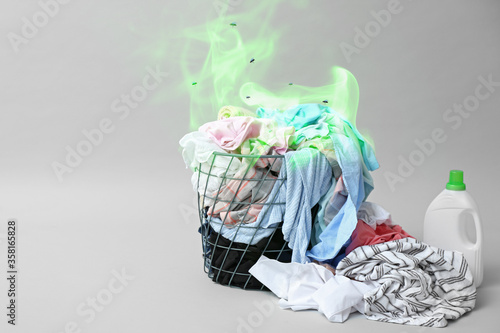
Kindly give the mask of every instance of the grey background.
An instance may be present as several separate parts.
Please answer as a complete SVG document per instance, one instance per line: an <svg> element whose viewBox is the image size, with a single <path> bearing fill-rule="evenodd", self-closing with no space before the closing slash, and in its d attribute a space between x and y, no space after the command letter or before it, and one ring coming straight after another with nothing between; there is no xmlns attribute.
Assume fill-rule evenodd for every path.
<svg viewBox="0 0 500 333"><path fill-rule="evenodd" d="M4 2L0 5L1 36L0 45L0 203L1 233L0 267L5 271L5 238L7 218L19 219L19 265L18 326L9 327L2 309L1 332L63 332L67 322L76 322L83 332L193 331L216 332L235 332L242 320L261 318L254 332L297 331L350 331L363 328L375 332L424 332L430 329L372 322L354 314L345 324L334 324L315 311L295 313L274 308L270 316L260 315L254 302L278 302L270 293L238 290L213 284L203 273L198 223L194 208L189 169L185 169L177 142L189 129L189 95L178 91L184 80L179 69L179 55L184 41L178 37L182 30L217 15L213 1L70 1L16 53L7 37L10 32L20 34L23 16L29 18L41 9L36 1ZM324 84L324 74L333 65L345 67L355 75L361 88L357 127L374 138L380 169L374 172L375 188L369 199L390 211L395 222L417 238L422 237L422 222L428 204L444 187L449 169L463 169L468 190L477 201L483 221L485 275L475 310L447 327L454 332L493 331L500 302L498 247L500 228L498 222L498 135L500 86L456 130L443 120L443 112L473 93L480 75L500 82L500 3L496 1L401 1L402 11L348 62L338 46L343 42L353 45L354 29L374 20L369 11L386 9L388 1L312 1L301 6L301 0L282 3L273 22L276 27L287 27L276 54L282 73L270 71L264 81L283 79L314 86ZM84 137L81 130L96 128L102 118L109 118L115 126L72 173L59 182L50 165L64 160L67 146L75 147ZM414 141L430 137L434 128L442 128L448 138L392 191L384 175L398 170L399 156L407 159L417 147ZM142 82L148 66L170 74L125 120L111 111L110 103ZM135 278L89 322L75 311L89 297L96 297L113 278L112 271L123 269ZM250 11L255 1L231 1L235 14ZM0 280L0 304L7 303L5 278ZM238 27L247 33L253 28Z"/></svg>

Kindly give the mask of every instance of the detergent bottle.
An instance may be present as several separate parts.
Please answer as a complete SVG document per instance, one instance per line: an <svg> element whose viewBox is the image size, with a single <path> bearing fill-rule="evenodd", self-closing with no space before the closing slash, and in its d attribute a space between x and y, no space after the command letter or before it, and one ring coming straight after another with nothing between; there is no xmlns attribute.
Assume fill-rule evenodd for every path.
<svg viewBox="0 0 500 333"><path fill-rule="evenodd" d="M481 223L477 205L474 200L466 190L466 186L463 182L463 171L459 170L451 170L448 182L445 189L433 200L427 210L424 221L424 226L423 241L429 245L443 249L457 251L463 253L473 275L476 288L481 285L483 278L483 264L482 255L483 237ZM467 231L468 223L473 223L476 236L474 241Z"/></svg>

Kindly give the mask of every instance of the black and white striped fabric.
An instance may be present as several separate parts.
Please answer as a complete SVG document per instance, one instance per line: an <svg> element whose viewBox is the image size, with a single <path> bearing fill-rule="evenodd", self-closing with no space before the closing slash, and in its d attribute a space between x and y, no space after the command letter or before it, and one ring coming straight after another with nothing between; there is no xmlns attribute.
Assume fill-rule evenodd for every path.
<svg viewBox="0 0 500 333"><path fill-rule="evenodd" d="M406 238L379 244L358 247L342 260L337 267L337 274L346 276L359 281L378 281L382 285L364 295L365 305L365 315L368 319L409 325L415 325L431 327L446 327L448 319L456 319L474 308L477 294L472 274L464 257L460 252L447 251L430 246L411 238Z"/></svg>

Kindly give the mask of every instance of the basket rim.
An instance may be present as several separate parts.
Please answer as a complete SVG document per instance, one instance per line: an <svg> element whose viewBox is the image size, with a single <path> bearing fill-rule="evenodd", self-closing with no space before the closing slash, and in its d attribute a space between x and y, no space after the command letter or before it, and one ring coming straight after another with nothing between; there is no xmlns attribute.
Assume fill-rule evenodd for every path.
<svg viewBox="0 0 500 333"><path fill-rule="evenodd" d="M255 159L264 158L283 158L286 156L282 155L264 155L244 154L226 153L218 152L214 151L213 153L214 155L225 156L233 157L250 158L257 158Z"/></svg>

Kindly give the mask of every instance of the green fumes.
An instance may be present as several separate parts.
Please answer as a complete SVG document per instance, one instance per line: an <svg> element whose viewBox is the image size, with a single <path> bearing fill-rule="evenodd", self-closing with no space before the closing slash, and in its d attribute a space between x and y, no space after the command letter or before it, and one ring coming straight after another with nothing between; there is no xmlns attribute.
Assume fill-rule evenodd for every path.
<svg viewBox="0 0 500 333"><path fill-rule="evenodd" d="M184 77L184 86L189 86L194 81L199 82L195 89L190 89L190 127L194 130L204 123L215 119L219 108L225 105L243 105L239 93L240 86L252 78L257 79L264 76L270 65L270 61L263 61L271 58L281 34L277 29L271 28L271 21L277 5L280 1L270 1L253 6L252 12L239 15L221 16L203 26L192 27L184 30L184 34L188 41L184 49L181 59L181 66ZM238 28L243 25L256 28L252 31L252 38L243 39ZM205 52L201 60L199 50L204 48ZM203 63L201 69L195 67L201 62ZM237 27L230 24L230 22L238 22ZM251 62L252 58L260 61Z"/></svg>
<svg viewBox="0 0 500 333"><path fill-rule="evenodd" d="M337 67L331 68L332 76L332 83L327 85L316 87L310 87L294 84L290 87L288 86L279 91L274 93L253 82L247 82L241 86L239 94L241 100L252 109L260 107L275 108L283 110L298 104L315 103L320 103L328 101L326 105L340 114L353 125L355 125L359 96L359 88L356 79L350 72L343 68ZM246 96L251 96L251 99L247 99Z"/></svg>
<svg viewBox="0 0 500 333"><path fill-rule="evenodd" d="M181 55L180 65L183 73L184 86L190 94L190 130L195 130L204 123L215 120L219 109L225 105L244 106L254 112L257 107L275 108L283 110L298 104L313 103L322 103L335 111L355 126L359 97L359 88L356 79L348 70L338 67L330 67L331 79L324 86L310 87L301 85L295 82L284 81L278 90L264 87L275 86L281 82L262 82L273 65L282 65L282 61L273 57L274 51L285 46L280 44L284 29L271 26L277 13L278 4L283 0L271 0L254 5L248 10L236 15L223 15L203 25L184 29L184 36L187 42ZM307 1L298 1L296 5L306 6ZM196 87L192 86L192 82L197 82Z"/></svg>

